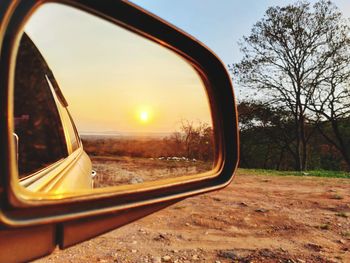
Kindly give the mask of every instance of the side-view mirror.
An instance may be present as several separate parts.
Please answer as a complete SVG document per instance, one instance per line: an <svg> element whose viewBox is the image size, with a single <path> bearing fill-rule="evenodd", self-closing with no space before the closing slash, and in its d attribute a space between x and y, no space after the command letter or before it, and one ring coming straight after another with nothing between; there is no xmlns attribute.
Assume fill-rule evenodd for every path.
<svg viewBox="0 0 350 263"><path fill-rule="evenodd" d="M237 167L239 150L236 106L230 77L222 63L210 50L192 37L164 21L128 2L110 0L102 1L71 0L63 1L5 1L0 10L0 89L1 95L0 164L0 250L1 260L5 262L26 261L50 254L56 246L62 249L136 220L190 196L221 189L230 183Z"/></svg>

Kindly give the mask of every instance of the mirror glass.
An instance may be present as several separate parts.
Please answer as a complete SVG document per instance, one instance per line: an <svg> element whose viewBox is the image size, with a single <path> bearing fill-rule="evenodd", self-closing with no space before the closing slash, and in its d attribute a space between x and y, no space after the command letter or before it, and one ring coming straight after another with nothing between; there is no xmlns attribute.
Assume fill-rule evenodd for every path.
<svg viewBox="0 0 350 263"><path fill-rule="evenodd" d="M206 172L213 169L215 149L210 108L205 88L196 70L186 61L174 52L158 44L119 26L88 13L63 5L51 3L39 7L27 21L19 38L14 81L14 112L16 152L18 165L19 183L30 191L59 193L105 187L135 184L173 178L184 180L189 176Z"/></svg>

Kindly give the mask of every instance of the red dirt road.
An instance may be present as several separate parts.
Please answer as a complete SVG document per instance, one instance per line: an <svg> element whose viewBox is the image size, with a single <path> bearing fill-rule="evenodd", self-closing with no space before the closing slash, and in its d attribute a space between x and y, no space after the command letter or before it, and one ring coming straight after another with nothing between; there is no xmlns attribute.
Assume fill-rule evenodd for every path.
<svg viewBox="0 0 350 263"><path fill-rule="evenodd" d="M187 199L143 219L98 237L62 251L57 250L51 255L35 262L185 262L299 262L350 262L350 180L307 177L254 176L239 172L231 185L223 190Z"/></svg>

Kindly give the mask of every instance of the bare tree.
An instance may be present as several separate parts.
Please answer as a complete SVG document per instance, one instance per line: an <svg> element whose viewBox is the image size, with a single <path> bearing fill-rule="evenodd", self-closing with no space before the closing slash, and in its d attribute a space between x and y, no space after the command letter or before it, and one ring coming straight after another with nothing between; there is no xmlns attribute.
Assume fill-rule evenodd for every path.
<svg viewBox="0 0 350 263"><path fill-rule="evenodd" d="M295 169L304 171L307 167L307 145L311 135L307 130L305 124L307 119L312 113L310 106L317 90L328 77L326 73L332 70L334 54L342 55L342 45L347 44L343 38L338 38L339 35L346 35L349 29L337 8L329 1L321 0L312 6L306 2L301 2L283 7L270 7L266 12L264 18L254 25L250 35L242 39L241 48L244 56L240 63L232 65L231 69L237 78L239 84L248 87L252 87L260 91L264 91L264 99L274 105L288 109L293 115L294 128L291 132L295 134L295 141L293 147L295 158Z"/></svg>
<svg viewBox="0 0 350 263"><path fill-rule="evenodd" d="M349 124L350 118L350 41L348 33L345 29L338 32L338 39L342 39L342 44L339 50L333 54L333 58L331 63L332 67L325 73L325 77L315 92L313 99L310 104L310 109L315 112L319 120L316 124L320 132L328 142L332 144L341 154L347 165L348 170L350 170L350 122Z"/></svg>
<svg viewBox="0 0 350 263"><path fill-rule="evenodd" d="M178 156L183 156L189 159L197 159L205 161L213 160L214 156L214 145L213 130L211 126L204 122L197 122L186 120L181 120L180 131L175 132L165 139L167 143L171 148L168 154Z"/></svg>
<svg viewBox="0 0 350 263"><path fill-rule="evenodd" d="M214 150L213 143L213 133L212 129L208 124L204 122L200 122L196 123L192 121L182 120L180 129L181 129L183 136L183 141L185 146L186 154L186 158L196 158L204 160L208 160L213 159L213 154Z"/></svg>

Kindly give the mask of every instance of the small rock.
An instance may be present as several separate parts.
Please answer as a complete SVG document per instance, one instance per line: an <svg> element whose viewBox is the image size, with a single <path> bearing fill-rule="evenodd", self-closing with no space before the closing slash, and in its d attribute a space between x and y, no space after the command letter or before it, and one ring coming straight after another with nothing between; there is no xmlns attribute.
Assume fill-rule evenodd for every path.
<svg viewBox="0 0 350 263"><path fill-rule="evenodd" d="M221 263L221 261L217 260L216 259L215 263Z"/></svg>
<svg viewBox="0 0 350 263"><path fill-rule="evenodd" d="M178 253L179 251L175 249L171 251L174 253Z"/></svg>
<svg viewBox="0 0 350 263"><path fill-rule="evenodd" d="M137 244L137 241L133 241L132 244Z"/></svg>
<svg viewBox="0 0 350 263"><path fill-rule="evenodd" d="M322 248L322 246L312 243L309 243L305 245L305 247L311 250L318 252L320 252Z"/></svg>
<svg viewBox="0 0 350 263"><path fill-rule="evenodd" d="M136 184L144 182L143 181L143 179L142 178L134 177L136 178L132 178L130 181L130 184Z"/></svg>
<svg viewBox="0 0 350 263"><path fill-rule="evenodd" d="M159 257L156 257L152 258L152 263L161 263L161 258Z"/></svg>
<svg viewBox="0 0 350 263"><path fill-rule="evenodd" d="M136 253L138 251L134 249L131 250L132 253Z"/></svg>
<svg viewBox="0 0 350 263"><path fill-rule="evenodd" d="M268 209L260 208L256 209L255 208L255 212L265 213L269 211Z"/></svg>
<svg viewBox="0 0 350 263"><path fill-rule="evenodd" d="M231 250L223 250L225 251L220 251L218 252L218 256L224 258L234 260L240 260L240 257L236 255L235 251Z"/></svg>
<svg viewBox="0 0 350 263"><path fill-rule="evenodd" d="M154 238L154 240L159 241L163 240L167 240L169 239L165 236L167 235L160 234Z"/></svg>
<svg viewBox="0 0 350 263"><path fill-rule="evenodd" d="M199 260L199 256L195 254L195 255L192 256L192 260Z"/></svg>
<svg viewBox="0 0 350 263"><path fill-rule="evenodd" d="M167 255L165 256L163 256L162 259L163 262L170 262L171 261L171 257Z"/></svg>
<svg viewBox="0 0 350 263"><path fill-rule="evenodd" d="M186 226L190 226L190 223L185 223Z"/></svg>
<svg viewBox="0 0 350 263"><path fill-rule="evenodd" d="M273 258L275 256L274 252L269 249L261 249L259 252L260 255L264 257L271 258Z"/></svg>
<svg viewBox="0 0 350 263"><path fill-rule="evenodd" d="M341 244L345 244L345 240L341 239L337 241Z"/></svg>
<svg viewBox="0 0 350 263"><path fill-rule="evenodd" d="M283 252L288 252L286 250L281 247L280 246L280 250Z"/></svg>
<svg viewBox="0 0 350 263"><path fill-rule="evenodd" d="M299 263L305 263L307 261L305 261L301 259L299 259L295 260Z"/></svg>
<svg viewBox="0 0 350 263"><path fill-rule="evenodd" d="M175 237L178 239L184 239L184 237L180 234L179 234Z"/></svg>

